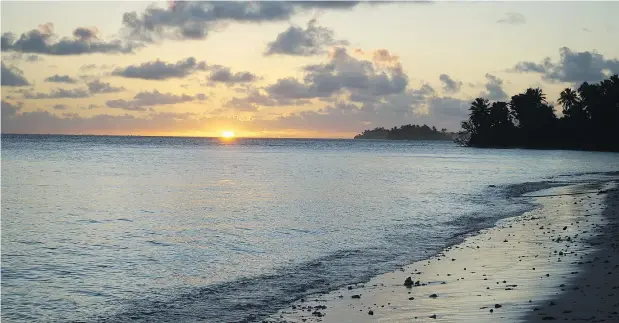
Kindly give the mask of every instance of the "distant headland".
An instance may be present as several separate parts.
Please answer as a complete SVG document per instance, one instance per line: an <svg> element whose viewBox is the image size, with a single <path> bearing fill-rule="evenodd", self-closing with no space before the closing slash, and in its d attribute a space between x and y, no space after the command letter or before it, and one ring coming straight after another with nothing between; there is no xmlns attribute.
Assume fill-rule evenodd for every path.
<svg viewBox="0 0 619 323"><path fill-rule="evenodd" d="M434 126L430 127L424 124L423 126L410 124L406 125L403 125L399 127L394 127L391 129L387 129L380 127L370 130L366 130L353 138L356 139L375 139L398 140L442 140L449 141L453 140L457 134L449 132L445 129L437 130Z"/></svg>

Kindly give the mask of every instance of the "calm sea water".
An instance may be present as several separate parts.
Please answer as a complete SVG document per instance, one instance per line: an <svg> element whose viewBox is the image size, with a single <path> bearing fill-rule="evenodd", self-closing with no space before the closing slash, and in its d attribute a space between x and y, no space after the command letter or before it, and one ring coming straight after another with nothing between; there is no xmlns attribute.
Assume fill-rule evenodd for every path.
<svg viewBox="0 0 619 323"><path fill-rule="evenodd" d="M2 322L112 321L239 322L256 320L303 296L359 281L431 255L463 234L532 207L519 193L546 186L543 181L577 181L600 177L597 173L619 170L619 154L596 152L474 149L459 147L449 142L241 139L231 141L197 138L176 138L2 135L2 273Z"/></svg>

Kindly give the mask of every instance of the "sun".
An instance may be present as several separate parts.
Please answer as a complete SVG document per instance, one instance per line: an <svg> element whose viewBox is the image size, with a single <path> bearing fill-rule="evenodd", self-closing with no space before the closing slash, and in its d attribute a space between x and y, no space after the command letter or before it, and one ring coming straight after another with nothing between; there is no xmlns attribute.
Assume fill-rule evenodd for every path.
<svg viewBox="0 0 619 323"><path fill-rule="evenodd" d="M222 131L221 137L224 138L234 138L235 136L234 132L230 131L224 131L223 133Z"/></svg>

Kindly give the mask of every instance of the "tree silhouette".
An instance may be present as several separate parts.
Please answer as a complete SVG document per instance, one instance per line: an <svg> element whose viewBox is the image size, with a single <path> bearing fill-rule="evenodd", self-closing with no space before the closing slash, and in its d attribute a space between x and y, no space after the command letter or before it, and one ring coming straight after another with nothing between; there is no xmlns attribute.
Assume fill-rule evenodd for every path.
<svg viewBox="0 0 619 323"><path fill-rule="evenodd" d="M580 99L577 92L569 88L567 88L560 93L560 97L557 102L563 106L563 115L570 118L579 117L580 113L578 112L583 111L580 105Z"/></svg>
<svg viewBox="0 0 619 323"><path fill-rule="evenodd" d="M619 77L614 75L596 84L582 83L577 90L567 88L561 92L558 102L563 108L563 115L560 119L555 115L554 107L547 102L545 93L540 88L529 88L525 92L512 96L509 103L498 101L491 104L484 98L477 98L471 103L469 119L461 123L463 130L459 142L467 146L484 147L511 147L544 148L579 149L619 151Z"/></svg>
<svg viewBox="0 0 619 323"><path fill-rule="evenodd" d="M354 137L356 139L381 139L404 140L452 140L452 134L446 132L446 129L442 129L445 131L438 131L434 126L430 128L430 127L424 124L423 126L409 124L407 125L403 125L399 127L394 127L388 130L382 127L376 128L372 130L366 130L362 133Z"/></svg>

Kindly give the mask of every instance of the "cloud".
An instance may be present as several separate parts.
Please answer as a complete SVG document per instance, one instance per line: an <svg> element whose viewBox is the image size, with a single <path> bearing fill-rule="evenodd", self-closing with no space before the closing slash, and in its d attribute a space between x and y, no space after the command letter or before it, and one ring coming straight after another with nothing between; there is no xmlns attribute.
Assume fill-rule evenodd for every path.
<svg viewBox="0 0 619 323"><path fill-rule="evenodd" d="M93 39L97 39L98 37L97 38L98 29L95 27L77 27L73 32L73 36L77 38L85 41L89 41Z"/></svg>
<svg viewBox="0 0 619 323"><path fill-rule="evenodd" d="M140 92L131 100L118 99L106 101L106 107L120 109L131 111L145 111L147 107L162 105L170 105L198 100L203 101L207 99L206 95L201 93L193 96L187 94L177 95L170 93L162 93L156 90L152 92Z"/></svg>
<svg viewBox="0 0 619 323"><path fill-rule="evenodd" d="M619 73L619 59L607 59L602 55L594 51L575 52L565 46L560 49L560 58L558 62L554 62L548 57L539 63L527 61L520 62L515 65L511 72L532 73L540 73L545 81L554 82L568 82L572 83L589 82L597 82L607 77L608 71L612 74Z"/></svg>
<svg viewBox="0 0 619 323"><path fill-rule="evenodd" d="M259 107L254 104L248 102L248 101L238 98L233 98L225 103L223 107L228 108L236 111L247 112L253 112L258 111Z"/></svg>
<svg viewBox="0 0 619 323"><path fill-rule="evenodd" d="M23 71L18 68L13 66L9 67L2 62L1 65L1 73L0 77L2 86L26 86L30 84L23 75Z"/></svg>
<svg viewBox="0 0 619 323"><path fill-rule="evenodd" d="M254 81L258 78L255 74L248 72L242 72L232 73L230 68L218 65L216 65L209 68L213 70L208 79L210 82L223 83L228 85L232 85L242 83L249 83Z"/></svg>
<svg viewBox="0 0 619 323"><path fill-rule="evenodd" d="M278 100L325 98L348 91L352 100L358 102L375 101L381 97L404 92L408 84L408 77L403 71L397 56L391 56L387 50L380 50L375 53L373 61L358 59L349 55L345 48L335 48L330 57L330 61L323 64L309 65L304 67L306 74L302 82L294 78L287 78L281 79L266 88L270 98Z"/></svg>
<svg viewBox="0 0 619 323"><path fill-rule="evenodd" d="M93 104L89 104L88 106L82 106L81 109L85 110L89 110L101 108L101 106Z"/></svg>
<svg viewBox="0 0 619 323"><path fill-rule="evenodd" d="M117 105L121 109L128 106L130 110L146 111L139 116L126 115L122 116L98 115L91 117L81 117L75 114L56 116L46 111L24 112L20 114L16 110L10 118L3 118L2 129L6 132L31 133L96 133L121 134L147 132L182 132L218 130L223 124L228 127L250 131L279 131L283 130L302 131L313 131L319 133L357 133L365 129L381 126L390 127L409 123L434 125L438 128L458 129L459 123L466 115L468 102L459 99L446 97L436 97L431 87L425 85L418 88L410 89L398 94L391 95L379 101L362 103L339 100L329 103L319 110L310 109L286 115L281 115L267 119L256 117L242 122L235 118L201 117L195 114L153 113L145 107L139 108L135 105ZM256 90L248 92L249 100L262 101L261 105L278 104ZM229 106L237 111L254 111L251 107ZM81 109L95 109L99 107L91 106Z"/></svg>
<svg viewBox="0 0 619 323"><path fill-rule="evenodd" d="M285 102L281 102L270 98L266 95L262 94L259 89L248 89L246 97L235 97L225 103L224 107L239 111L257 111L259 106L265 106L269 107L281 105L293 105L291 104L302 105L309 102L305 101L297 100L292 100Z"/></svg>
<svg viewBox="0 0 619 323"><path fill-rule="evenodd" d="M51 55L77 55L97 53L131 53L143 45L133 42L124 42L120 40L100 41L96 36L97 30L92 28L78 28L73 31L73 39L65 37L56 40L53 24L47 23L48 24L39 25L38 29L34 29L26 33L24 33L17 39L13 33L4 33L1 38L2 51L12 51L26 53L33 53Z"/></svg>
<svg viewBox="0 0 619 323"><path fill-rule="evenodd" d="M443 84L443 88L445 92L452 93L457 93L460 89L463 83L460 81L455 81L450 77L446 74L442 74L438 77Z"/></svg>
<svg viewBox="0 0 619 323"><path fill-rule="evenodd" d="M16 115L21 109L23 104L20 102L16 104L13 104L7 101L3 100L2 99L0 107L1 111L1 116L2 120L9 117Z"/></svg>
<svg viewBox="0 0 619 323"><path fill-rule="evenodd" d="M448 97L433 97L428 102L428 107L432 114L436 116L447 117L452 117L458 120L462 120L467 118L469 113L468 109L470 105L469 101L464 100L456 98Z"/></svg>
<svg viewBox="0 0 619 323"><path fill-rule="evenodd" d="M105 114L101 114L90 117L82 117L76 114L63 114L62 118L48 111L23 112L2 118L2 133L9 133L68 134L122 134L146 132L155 132L202 131L207 124L215 124L222 122L241 123L237 120L224 118L216 120L208 120L189 113L152 113L140 117L129 115L116 116Z"/></svg>
<svg viewBox="0 0 619 323"><path fill-rule="evenodd" d="M124 13L122 21L124 26L123 32L127 38L151 42L163 39L205 39L211 30L220 29L224 25L234 22L243 23L258 23L288 21L294 14L315 9L349 9L357 6L360 2L346 1L268 1L260 2L238 1L213 1L209 2L187 1L175 1L167 8L151 5L143 13L131 12Z"/></svg>
<svg viewBox="0 0 619 323"><path fill-rule="evenodd" d="M495 76L490 74L486 74L487 83L484 85L487 91L487 92L481 94L481 96L487 97L487 99L492 100L503 100L508 98L508 96L502 88L503 82L502 80Z"/></svg>
<svg viewBox="0 0 619 323"><path fill-rule="evenodd" d="M121 86L122 87L115 87L113 86L109 83L105 82L101 82L99 79L89 82L86 83L90 92L93 93L115 93L125 91L125 88Z"/></svg>
<svg viewBox="0 0 619 323"><path fill-rule="evenodd" d="M40 56L33 54L29 55L26 55L26 61L28 62L32 62L43 61L44 59Z"/></svg>
<svg viewBox="0 0 619 323"><path fill-rule="evenodd" d="M41 56L34 54L25 55L21 53L12 53L9 55L7 55L3 57L4 60L11 61L21 61L29 63L39 62L44 60Z"/></svg>
<svg viewBox="0 0 619 323"><path fill-rule="evenodd" d="M85 98L90 97L90 93L84 89L67 89L59 88L54 90L50 93L45 93L37 92L33 93L29 91L24 92L24 99L55 99L70 98L74 99L79 98Z"/></svg>
<svg viewBox="0 0 619 323"><path fill-rule="evenodd" d="M200 70L206 70L207 68L206 62L202 61L198 62L194 57L189 57L174 63L167 63L159 60L143 63L139 65L132 65L122 68L116 68L111 74L128 78L136 78L148 80L163 80L173 78L182 78L192 74Z"/></svg>
<svg viewBox="0 0 619 323"><path fill-rule="evenodd" d="M497 20L497 23L508 24L517 25L526 23L526 19L524 15L520 13L511 12L507 12L509 13L506 13L504 18Z"/></svg>
<svg viewBox="0 0 619 323"><path fill-rule="evenodd" d="M73 84L77 82L77 80L67 75L60 75L56 74L45 78L45 82L65 83Z"/></svg>
<svg viewBox="0 0 619 323"><path fill-rule="evenodd" d="M81 70L87 70L96 69L97 67L97 65L95 64L85 64L80 67Z"/></svg>
<svg viewBox="0 0 619 323"><path fill-rule="evenodd" d="M68 108L66 105L62 104L57 104L52 106L52 108L55 110L64 110Z"/></svg>
<svg viewBox="0 0 619 323"><path fill-rule="evenodd" d="M286 130L305 130L334 133L357 132L376 127L391 127L409 123L422 124L426 123L432 125L453 129L457 129L462 115L466 115L458 110L465 109L460 100L449 98L435 99L433 89L426 84L416 89L409 89L397 94L391 95L380 101L360 103L356 102L336 101L318 110L307 110L281 116L271 120L254 120L254 125L260 129L267 130L279 129Z"/></svg>
<svg viewBox="0 0 619 323"><path fill-rule="evenodd" d="M308 22L306 30L298 26L291 26L283 32L277 35L276 39L268 44L264 55L268 56L277 54L281 55L302 56L312 56L326 53L328 47L343 45L348 45L347 41L334 39L334 34L332 30L324 27L318 26L316 20L313 19Z"/></svg>

